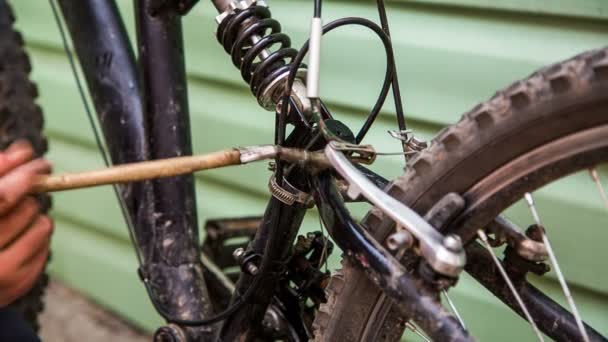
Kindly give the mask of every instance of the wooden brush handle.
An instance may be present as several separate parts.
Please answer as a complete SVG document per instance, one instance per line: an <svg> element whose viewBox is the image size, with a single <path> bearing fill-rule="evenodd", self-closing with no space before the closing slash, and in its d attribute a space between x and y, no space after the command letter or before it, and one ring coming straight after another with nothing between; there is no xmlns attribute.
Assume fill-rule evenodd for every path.
<svg viewBox="0 0 608 342"><path fill-rule="evenodd" d="M201 155L179 157L119 165L99 170L53 175L44 175L39 177L34 185L33 192L38 193L58 191L103 185L141 181L187 174L202 170L241 164L239 149L232 149Z"/></svg>

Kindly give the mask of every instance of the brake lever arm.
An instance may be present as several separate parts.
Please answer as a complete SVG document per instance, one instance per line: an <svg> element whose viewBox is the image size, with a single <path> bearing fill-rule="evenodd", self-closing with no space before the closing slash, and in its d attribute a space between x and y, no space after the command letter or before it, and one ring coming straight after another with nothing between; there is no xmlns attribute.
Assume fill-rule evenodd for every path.
<svg viewBox="0 0 608 342"><path fill-rule="evenodd" d="M466 260L464 251L461 245L454 244L454 236L444 236L440 233L413 210L395 199L377 187L352 164L340 150L344 148L337 142L330 141L324 151L329 162L338 173L348 182L349 186L347 193L349 197L354 198L362 196L396 222L396 224L408 230L419 242L422 255L434 271L447 276L455 277L462 271ZM447 239L451 239L450 243L446 244Z"/></svg>

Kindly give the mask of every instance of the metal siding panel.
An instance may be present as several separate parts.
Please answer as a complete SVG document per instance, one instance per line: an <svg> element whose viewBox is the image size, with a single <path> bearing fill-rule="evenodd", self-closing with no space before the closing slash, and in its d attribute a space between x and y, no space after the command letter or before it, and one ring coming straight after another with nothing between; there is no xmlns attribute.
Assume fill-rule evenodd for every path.
<svg viewBox="0 0 608 342"><path fill-rule="evenodd" d="M122 240L115 240L103 235L96 234L94 230L87 230L84 223L58 217L56 224L59 229L55 231L52 245L53 251L53 259L49 269L52 275L71 285L104 306L119 314L129 321L138 326L150 330L162 323L148 299L144 289L141 285L136 272L136 260L129 243Z"/></svg>
<svg viewBox="0 0 608 342"><path fill-rule="evenodd" d="M604 19L608 19L608 2L601 0L554 0L550 1L536 0L392 0L392 2L400 2L407 5L414 4L445 6L461 7L485 10L507 11L512 12L529 14L550 15L556 15L568 17L575 17L606 20Z"/></svg>

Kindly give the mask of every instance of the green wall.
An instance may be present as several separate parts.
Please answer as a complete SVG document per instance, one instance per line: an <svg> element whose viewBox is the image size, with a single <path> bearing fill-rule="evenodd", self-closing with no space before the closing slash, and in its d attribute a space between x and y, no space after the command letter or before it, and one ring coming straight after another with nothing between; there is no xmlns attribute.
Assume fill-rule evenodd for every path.
<svg viewBox="0 0 608 342"><path fill-rule="evenodd" d="M428 139L443 126L457 120L461 114L499 89L545 65L608 43L608 1L602 0L393 0L387 2L407 115L411 128ZM51 274L86 293L100 303L141 327L152 329L161 322L149 303L136 275L134 255L111 188L100 188L56 194L54 214L57 221ZM208 2L203 1L185 20L185 28L194 150L199 153L239 145L271 143L274 122L273 115L260 109L215 38L214 10ZM608 333L608 274L604 265L608 253L601 243L608 240L608 219L586 174L580 174L540 192L537 198L565 273L571 279L582 314L593 325ZM26 39L34 67L33 76L40 89L40 102L46 113L46 131L51 139L50 158L59 172L89 169L102 166L70 72L47 1L22 0L13 2L20 26ZM382 45L368 32L348 27L324 40L321 90L324 98L338 117L355 128L360 124L376 97L384 70ZM264 164L197 174L198 203L201 221L213 217L261 214L268 198L266 183L269 175ZM531 330L478 286L465 277L452 296L478 340L499 341L534 340ZM290 0L268 0L274 15L299 47L307 33L312 1ZM378 17L372 1L330 0L324 4L325 21L345 16ZM397 151L399 145L384 132L395 127L392 102L388 104L368 139L381 151ZM384 157L375 166L387 176L394 177L401 171L400 158ZM119 1L126 21L132 23L131 1ZM517 206L513 216L523 222L530 222L529 213ZM318 222L314 214L306 219L306 230L318 229ZM542 280L551 291L559 293L554 281ZM576 239L571 235L574 226L577 230Z"/></svg>

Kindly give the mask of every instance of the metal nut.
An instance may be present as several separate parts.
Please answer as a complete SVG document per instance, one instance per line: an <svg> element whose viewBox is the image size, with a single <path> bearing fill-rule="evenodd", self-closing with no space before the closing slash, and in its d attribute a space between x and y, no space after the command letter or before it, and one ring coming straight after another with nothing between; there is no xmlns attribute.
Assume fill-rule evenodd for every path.
<svg viewBox="0 0 608 342"><path fill-rule="evenodd" d="M414 239L412 235L407 231L402 229L397 232L390 235L387 239L386 244L389 250L395 251L397 250L410 248L414 244Z"/></svg>

